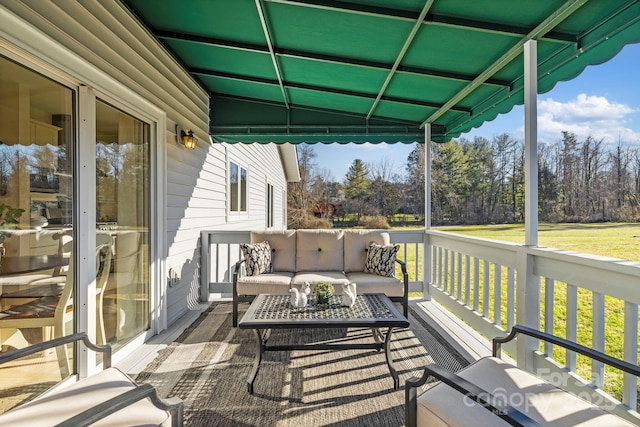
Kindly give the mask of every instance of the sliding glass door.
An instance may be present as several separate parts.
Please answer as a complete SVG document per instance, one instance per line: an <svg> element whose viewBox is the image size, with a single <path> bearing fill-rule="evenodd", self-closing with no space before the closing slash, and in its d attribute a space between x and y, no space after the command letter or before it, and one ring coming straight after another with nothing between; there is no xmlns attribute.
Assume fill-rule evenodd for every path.
<svg viewBox="0 0 640 427"><path fill-rule="evenodd" d="M96 104L96 242L111 241L112 269L104 295L103 315L106 338L116 349L133 337L149 328L149 185L150 129L149 125L100 100Z"/></svg>
<svg viewBox="0 0 640 427"><path fill-rule="evenodd" d="M0 56L0 343L2 352L10 351L52 338L74 333L76 308L73 303L75 281L73 264L74 252L73 237L75 233L74 209L75 107L76 92L7 58ZM17 366L15 375L4 364L0 381L0 411L16 399L33 397L34 391L25 386L32 378L50 378L53 382L67 376L74 370L72 350L62 354L54 354L39 363L33 363Z"/></svg>

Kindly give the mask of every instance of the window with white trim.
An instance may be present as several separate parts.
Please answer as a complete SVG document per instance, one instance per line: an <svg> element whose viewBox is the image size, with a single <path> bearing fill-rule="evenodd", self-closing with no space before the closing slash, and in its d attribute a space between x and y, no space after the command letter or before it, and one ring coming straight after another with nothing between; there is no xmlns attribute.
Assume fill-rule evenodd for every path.
<svg viewBox="0 0 640 427"><path fill-rule="evenodd" d="M229 167L229 209L231 213L247 213L247 170L234 162L230 162Z"/></svg>
<svg viewBox="0 0 640 427"><path fill-rule="evenodd" d="M266 226L269 228L273 227L274 223L274 186L270 184L267 184L266 199Z"/></svg>

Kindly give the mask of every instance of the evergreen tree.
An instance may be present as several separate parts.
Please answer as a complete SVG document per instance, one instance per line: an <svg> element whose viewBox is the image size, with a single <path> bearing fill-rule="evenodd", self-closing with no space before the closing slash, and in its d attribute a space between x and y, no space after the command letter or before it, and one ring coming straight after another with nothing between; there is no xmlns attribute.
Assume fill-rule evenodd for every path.
<svg viewBox="0 0 640 427"><path fill-rule="evenodd" d="M425 177L424 173L425 169L425 146L421 144L417 144L408 157L406 166L407 172L407 192L408 200L406 203L408 213L420 215L424 215L425 197Z"/></svg>
<svg viewBox="0 0 640 427"><path fill-rule="evenodd" d="M345 177L345 183L344 188L345 196L349 202L350 208L351 211L357 213L358 218L360 218L367 204L370 194L370 182L368 178L369 171L367 165L360 159L355 159L348 171Z"/></svg>

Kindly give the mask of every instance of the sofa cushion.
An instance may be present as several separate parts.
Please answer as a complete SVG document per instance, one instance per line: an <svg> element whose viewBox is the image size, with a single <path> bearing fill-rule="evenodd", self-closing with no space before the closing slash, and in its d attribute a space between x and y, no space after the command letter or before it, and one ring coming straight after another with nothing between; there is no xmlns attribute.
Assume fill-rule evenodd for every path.
<svg viewBox="0 0 640 427"><path fill-rule="evenodd" d="M576 426L584 427L609 426L629 426L633 425L569 393L565 392L549 383L500 359L489 357L482 359L459 372L458 375L506 402L511 406L525 413L531 418L545 426L561 427ZM445 384L440 383L421 394L417 400L417 426L423 426L509 426L507 423Z"/></svg>
<svg viewBox="0 0 640 427"><path fill-rule="evenodd" d="M395 272L395 262L397 253L399 249L399 245L382 246L372 242L370 243L364 267L364 273L371 273L388 277L393 277Z"/></svg>
<svg viewBox="0 0 640 427"><path fill-rule="evenodd" d="M278 272L296 272L296 230L284 230L282 231L264 231L251 233L251 242L256 243L264 241L268 241L272 251L272 263L273 271Z"/></svg>
<svg viewBox="0 0 640 427"><path fill-rule="evenodd" d="M266 293L284 294L288 293L290 287L290 283L294 273L288 272L276 272L272 273L266 273L255 276L249 276L239 277L237 281L237 295L256 295Z"/></svg>
<svg viewBox="0 0 640 427"><path fill-rule="evenodd" d="M389 277L373 274L361 272L352 272L347 273L347 277L350 282L356 283L358 294L373 293L379 293L384 294L389 297L402 297L404 294L404 285L402 281L394 277Z"/></svg>
<svg viewBox="0 0 640 427"><path fill-rule="evenodd" d="M344 232L341 230L296 230L296 272L302 272L343 271L343 242Z"/></svg>
<svg viewBox="0 0 640 427"><path fill-rule="evenodd" d="M335 288L336 294L342 293L342 285L350 283L346 275L340 271L319 271L317 272L301 272L295 274L291 281L292 286L298 287L307 282L311 284L311 289L313 290L315 284L322 281L331 283Z"/></svg>
<svg viewBox="0 0 640 427"><path fill-rule="evenodd" d="M99 403L121 394L134 388L135 384L128 376L116 368L109 368L69 386L54 391L0 415L0 425L20 427L47 426L55 425ZM148 398L137 402L111 415L96 422L93 426L170 426L172 421L169 413L155 407Z"/></svg>
<svg viewBox="0 0 640 427"><path fill-rule="evenodd" d="M252 276L270 272L272 267L271 262L271 249L268 241L265 241L253 244L241 243L240 247L244 255L246 262L246 271L248 276Z"/></svg>
<svg viewBox="0 0 640 427"><path fill-rule="evenodd" d="M360 272L364 271L364 266L367 254L367 249L370 243L374 242L380 245L385 246L390 244L390 237L388 232L380 230L375 230L358 229L354 230L344 230L344 271L348 273L351 272Z"/></svg>

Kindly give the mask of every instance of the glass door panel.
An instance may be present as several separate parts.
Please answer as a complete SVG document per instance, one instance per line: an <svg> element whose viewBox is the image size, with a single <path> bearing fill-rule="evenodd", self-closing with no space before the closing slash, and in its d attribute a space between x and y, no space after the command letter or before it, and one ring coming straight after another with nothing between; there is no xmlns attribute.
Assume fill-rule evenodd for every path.
<svg viewBox="0 0 640 427"><path fill-rule="evenodd" d="M150 126L102 101L96 101L96 225L96 242L109 242L113 261L103 300L103 323L107 341L116 349L138 334L149 328L149 186Z"/></svg>
<svg viewBox="0 0 640 427"><path fill-rule="evenodd" d="M0 345L3 353L51 338L72 334L74 330L74 314L72 302L74 286L72 262L74 226L73 214L74 192L73 166L74 152L74 106L75 92L4 57L0 57ZM73 372L72 350L65 353L49 352L37 362L4 367L0 375L0 412L22 399L32 398L43 390L30 389L27 384L35 378L55 382Z"/></svg>

